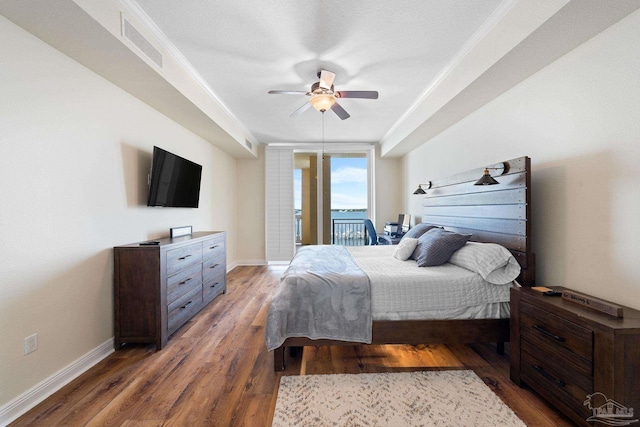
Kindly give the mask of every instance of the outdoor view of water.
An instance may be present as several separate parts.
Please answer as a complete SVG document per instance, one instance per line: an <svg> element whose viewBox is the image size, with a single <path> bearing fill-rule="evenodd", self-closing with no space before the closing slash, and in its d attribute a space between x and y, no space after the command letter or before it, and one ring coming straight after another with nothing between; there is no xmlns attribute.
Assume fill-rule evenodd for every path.
<svg viewBox="0 0 640 427"><path fill-rule="evenodd" d="M331 210L331 219L367 219L367 213L366 208L362 210L353 211L349 210Z"/></svg>

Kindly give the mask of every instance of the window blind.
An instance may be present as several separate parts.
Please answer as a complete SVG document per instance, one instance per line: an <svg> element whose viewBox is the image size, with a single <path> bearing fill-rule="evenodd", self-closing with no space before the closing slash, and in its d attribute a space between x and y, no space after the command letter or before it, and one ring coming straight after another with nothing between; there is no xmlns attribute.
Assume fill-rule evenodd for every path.
<svg viewBox="0 0 640 427"><path fill-rule="evenodd" d="M265 154L266 186L266 257L268 262L290 262L295 252L293 175L294 161L294 154L291 148L278 148L268 147Z"/></svg>

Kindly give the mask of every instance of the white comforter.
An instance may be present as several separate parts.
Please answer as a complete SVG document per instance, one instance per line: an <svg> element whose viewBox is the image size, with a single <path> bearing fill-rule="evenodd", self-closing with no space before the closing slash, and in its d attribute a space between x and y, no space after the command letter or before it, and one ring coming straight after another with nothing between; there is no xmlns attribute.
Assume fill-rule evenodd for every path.
<svg viewBox="0 0 640 427"><path fill-rule="evenodd" d="M369 276L371 287L371 306L373 320L388 320L474 318L497 318L508 317L508 305L511 283L504 285L497 285L487 282L478 274L464 268L449 263L435 267L418 267L414 260L401 261L393 256L396 246L379 246L348 247L359 267Z"/></svg>

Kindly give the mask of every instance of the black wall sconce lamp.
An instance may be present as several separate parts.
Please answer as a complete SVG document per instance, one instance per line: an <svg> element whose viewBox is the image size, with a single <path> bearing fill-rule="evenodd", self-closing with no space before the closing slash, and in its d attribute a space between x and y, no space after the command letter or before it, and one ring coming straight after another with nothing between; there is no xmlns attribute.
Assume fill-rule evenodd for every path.
<svg viewBox="0 0 640 427"><path fill-rule="evenodd" d="M493 170L500 171L495 175L502 175L508 172L508 167L509 169L508 163L499 163L492 167L485 167L482 177L477 181L476 181L474 185L492 185L499 184L499 182L493 178L489 172L489 170Z"/></svg>
<svg viewBox="0 0 640 427"><path fill-rule="evenodd" d="M427 188L425 189L430 189L432 185L431 181L426 182L428 183L419 184L417 189L412 193L415 195L427 194L426 193L422 186L424 186Z"/></svg>

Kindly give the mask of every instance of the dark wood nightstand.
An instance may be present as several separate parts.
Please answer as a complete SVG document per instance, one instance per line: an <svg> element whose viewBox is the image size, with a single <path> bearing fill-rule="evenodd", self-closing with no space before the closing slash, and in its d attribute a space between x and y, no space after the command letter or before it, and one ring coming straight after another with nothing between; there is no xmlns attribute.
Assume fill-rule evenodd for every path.
<svg viewBox="0 0 640 427"><path fill-rule="evenodd" d="M525 383L579 425L591 426L587 419L595 414L594 409L610 399L609 405L614 411L619 408L633 409L635 414L631 419L640 419L640 311L624 307L624 318L613 317L565 300L560 297L545 296L541 293L527 288L512 288L511 293L511 323L510 336L511 359L510 374L512 381L521 386ZM589 396L595 393L602 393L593 397L589 403Z"/></svg>

